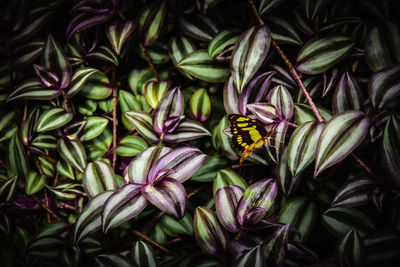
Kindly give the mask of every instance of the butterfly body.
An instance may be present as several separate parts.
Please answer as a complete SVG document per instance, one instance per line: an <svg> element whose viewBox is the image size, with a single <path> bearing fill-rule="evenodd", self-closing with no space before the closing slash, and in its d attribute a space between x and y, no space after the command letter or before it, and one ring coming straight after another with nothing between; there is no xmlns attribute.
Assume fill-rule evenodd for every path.
<svg viewBox="0 0 400 267"><path fill-rule="evenodd" d="M234 147L243 153L239 163L241 163L257 149L261 147L273 137L273 135L265 129L263 125L256 120L244 115L238 114L229 114L228 119L231 125L230 128L232 136L231 140Z"/></svg>

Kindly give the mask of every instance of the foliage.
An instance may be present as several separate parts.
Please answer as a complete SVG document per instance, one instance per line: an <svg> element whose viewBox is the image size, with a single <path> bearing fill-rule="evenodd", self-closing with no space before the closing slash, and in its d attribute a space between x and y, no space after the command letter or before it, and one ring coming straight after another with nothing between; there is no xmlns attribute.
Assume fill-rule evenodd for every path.
<svg viewBox="0 0 400 267"><path fill-rule="evenodd" d="M0 59L0 256L3 266L280 266L329 265L352 266L399 266L400 216L400 25L396 19L400 16L398 3L390 1L249 0L224 1L220 0L95 0L65 1L64 0L1 1Z"/></svg>

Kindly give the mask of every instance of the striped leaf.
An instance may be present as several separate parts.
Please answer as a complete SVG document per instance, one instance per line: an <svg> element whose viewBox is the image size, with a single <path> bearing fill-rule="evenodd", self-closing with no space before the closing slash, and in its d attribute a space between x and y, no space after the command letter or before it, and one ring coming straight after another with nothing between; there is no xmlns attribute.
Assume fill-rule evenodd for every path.
<svg viewBox="0 0 400 267"><path fill-rule="evenodd" d="M186 119L183 119L179 124L174 130L174 131L170 133L166 133L163 138L163 140L167 142L174 143L183 142L207 136L211 136L211 133L201 124L195 121L190 120Z"/></svg>
<svg viewBox="0 0 400 267"><path fill-rule="evenodd" d="M68 87L71 81L72 75L71 67L67 57L58 42L54 39L52 35L49 35L43 50L43 60L44 66L51 70L55 72L59 79L58 88L63 89Z"/></svg>
<svg viewBox="0 0 400 267"><path fill-rule="evenodd" d="M216 257L223 255L227 248L228 242L228 238L227 234L224 229L219 222L217 217L214 212L209 209L205 207L197 207L195 212L194 219L194 230L196 239L202 251L207 254Z"/></svg>
<svg viewBox="0 0 400 267"><path fill-rule="evenodd" d="M236 186L241 188L244 190L248 187L247 182L238 174L232 170L230 169L223 169L219 171L218 172L213 182L213 192L214 196L219 189L222 188L229 186Z"/></svg>
<svg viewBox="0 0 400 267"><path fill-rule="evenodd" d="M106 35L112 46L117 55L120 55L120 52L123 45L126 40L132 33L136 26L136 25L133 21L129 20L121 21L122 20L117 20L107 26L106 31Z"/></svg>
<svg viewBox="0 0 400 267"><path fill-rule="evenodd" d="M209 117L211 113L211 101L206 89L205 88L201 88L196 90L191 97L189 102L190 104L190 109L191 113L195 119L201 122L206 121Z"/></svg>
<svg viewBox="0 0 400 267"><path fill-rule="evenodd" d="M231 59L231 71L234 83L239 93L241 93L247 84L261 66L267 55L270 46L271 36L266 25L261 26L254 26L242 34L236 42Z"/></svg>
<svg viewBox="0 0 400 267"><path fill-rule="evenodd" d="M120 188L108 198L104 204L102 215L102 222L103 232L106 233L113 228L118 226L136 216L148 205L148 201L142 196L141 191L141 185L133 184L126 184Z"/></svg>
<svg viewBox="0 0 400 267"><path fill-rule="evenodd" d="M180 235L185 235L192 236L193 234L193 222L192 215L186 213L184 217L183 218L178 220L175 218L171 216L167 215L163 215L160 222L160 226L163 231L169 236L173 237L177 237Z"/></svg>
<svg viewBox="0 0 400 267"><path fill-rule="evenodd" d="M399 117L392 116L387 122L384 131L383 138L382 142L383 142L381 153L383 161L383 165L385 166L384 170L389 174L389 178L392 183L399 187L400 185L400 151L399 147L400 141L400 121Z"/></svg>
<svg viewBox="0 0 400 267"><path fill-rule="evenodd" d="M237 222L236 217L236 210L244 191L241 187L232 185L224 187L218 189L215 195L215 206L218 218L221 223L226 230L230 232L235 233L239 231L240 227Z"/></svg>
<svg viewBox="0 0 400 267"><path fill-rule="evenodd" d="M57 147L57 139L56 137L52 135L43 134L39 134L35 136L35 138L31 141L30 145L37 148L44 149L55 150Z"/></svg>
<svg viewBox="0 0 400 267"><path fill-rule="evenodd" d="M87 162L87 158L86 154L85 149L82 144L78 141L76 141L60 138L57 143L57 148L58 152L65 161L76 169L81 172L83 172L85 167L86 167Z"/></svg>
<svg viewBox="0 0 400 267"><path fill-rule="evenodd" d="M91 140L99 136L104 130L110 121L106 118L94 116L93 117L89 117L85 120L85 124L82 131L82 135L80 137L80 141L84 142L85 141Z"/></svg>
<svg viewBox="0 0 400 267"><path fill-rule="evenodd" d="M79 113L85 116L92 116L96 110L98 105L98 102L95 101L90 99L86 99L81 103L79 104L77 108Z"/></svg>
<svg viewBox="0 0 400 267"><path fill-rule="evenodd" d="M388 22L372 28L369 32L368 36L365 42L365 58L367 63L372 71L375 72L380 71L393 65L400 62L400 28L398 24L390 22Z"/></svg>
<svg viewBox="0 0 400 267"><path fill-rule="evenodd" d="M132 246L132 249L131 254L135 263L139 266L157 267L158 266L155 253L154 252L151 246L146 243L142 241L135 241Z"/></svg>
<svg viewBox="0 0 400 267"><path fill-rule="evenodd" d="M49 157L50 158L44 157L38 157L38 159L40 164L41 170L42 168L43 174L44 174L49 177L53 177L55 172L54 166L53 162L50 161L53 160Z"/></svg>
<svg viewBox="0 0 400 267"><path fill-rule="evenodd" d="M322 223L325 229L338 238L343 238L349 230L353 228L357 230L363 238L369 233L376 231L376 227L374 222L367 215L356 209L352 208L338 207L328 209L322 215Z"/></svg>
<svg viewBox="0 0 400 267"><path fill-rule="evenodd" d="M236 160L240 158L235 151L228 135L224 133L224 130L230 125L227 116L223 116L216 128L214 130L213 137L213 141L215 148L223 152L223 154L232 160Z"/></svg>
<svg viewBox="0 0 400 267"><path fill-rule="evenodd" d="M28 81L23 83L16 88L8 97L8 101L17 100L15 99L37 100L49 100L53 99L57 97L61 94L60 90L56 88L44 88L41 84L40 82L35 80L36 81Z"/></svg>
<svg viewBox="0 0 400 267"><path fill-rule="evenodd" d="M27 66L38 58L42 52L44 47L45 43L44 41L36 40L35 41L31 41L27 43L17 47L13 52L12 55L12 64L14 68L21 69Z"/></svg>
<svg viewBox="0 0 400 267"><path fill-rule="evenodd" d="M180 89L176 87L169 91L161 100L158 104L154 111L153 118L153 122L154 130L159 134L171 132L177 127L179 123L182 118L184 110L183 111L184 105L184 99ZM170 120L175 119L177 120Z"/></svg>
<svg viewBox="0 0 400 267"><path fill-rule="evenodd" d="M91 76L99 71L96 69L88 67L84 67L76 70L73 75L71 83L66 92L66 96L69 98L73 97L76 94L80 91L86 82Z"/></svg>
<svg viewBox="0 0 400 267"><path fill-rule="evenodd" d="M4 181L0 187L0 200L3 202L11 202L14 197L17 191L17 185L18 177L16 176L13 177L8 179L9 180Z"/></svg>
<svg viewBox="0 0 400 267"><path fill-rule="evenodd" d="M154 143L158 141L159 140L158 135L154 132L152 119L150 115L144 112L136 111L129 111L124 114L124 116L131 125L131 129L132 128L136 129L137 132L150 143Z"/></svg>
<svg viewBox="0 0 400 267"><path fill-rule="evenodd" d="M350 229L343 238L340 242L337 249L338 259L341 266L346 266L348 265L358 267L365 266L365 261L366 257L364 243L358 232L354 229Z"/></svg>
<svg viewBox="0 0 400 267"><path fill-rule="evenodd" d="M267 263L261 249L261 246L255 246L255 247L247 251L239 258L237 263L236 264L237 267L252 267L250 266L267 267Z"/></svg>
<svg viewBox="0 0 400 267"><path fill-rule="evenodd" d="M283 0L261 0L260 3L258 10L261 16L268 13L277 7L285 1Z"/></svg>
<svg viewBox="0 0 400 267"><path fill-rule="evenodd" d="M368 178L356 178L347 181L337 192L332 202L331 206L334 207L342 206L347 207L356 207L364 205L369 203L369 196L373 189L379 185L375 180Z"/></svg>
<svg viewBox="0 0 400 267"><path fill-rule="evenodd" d="M223 96L223 101L225 110L227 114L237 114L241 113L242 114L239 110L239 95L233 83L233 79L232 76L229 76L224 85Z"/></svg>
<svg viewBox="0 0 400 267"><path fill-rule="evenodd" d="M215 35L219 32L219 26L210 17L198 12L192 14L192 15L180 18L178 24L181 31L186 35L196 40L206 42L210 42Z"/></svg>
<svg viewBox="0 0 400 267"><path fill-rule="evenodd" d="M114 192L109 191L101 193L87 203L82 212L79 216L75 224L74 231L74 241L77 245L83 238L87 236L91 233L100 229L101 227L101 217L104 203Z"/></svg>
<svg viewBox="0 0 400 267"><path fill-rule="evenodd" d="M357 148L366 136L368 132L370 124L370 119L366 117L363 112L355 111L350 111L334 116L328 121L323 130L318 141L317 146L315 160L315 166L314 177L315 177L324 170L339 162L353 152L353 150Z"/></svg>
<svg viewBox="0 0 400 267"><path fill-rule="evenodd" d="M300 37L296 28L291 24L289 20L284 19L283 17L273 16L268 16L266 21L271 31L271 37L277 42L281 44L285 44L301 46L303 43Z"/></svg>
<svg viewBox="0 0 400 267"><path fill-rule="evenodd" d="M84 188L88 196L92 198L105 191L111 190L115 190L117 188L116 181L116 177L113 170L108 163L103 161L99 160L90 163L87 165L83 173L82 180Z"/></svg>
<svg viewBox="0 0 400 267"><path fill-rule="evenodd" d="M295 114L295 118L298 124L302 124L306 122L313 121L317 121L317 119L314 114L310 106L306 104L296 103L294 107ZM332 116L332 114L326 108L316 106L321 116L324 120L324 121L328 121Z"/></svg>
<svg viewBox="0 0 400 267"><path fill-rule="evenodd" d="M53 108L47 110L43 112L38 121L36 130L39 132L44 132L54 130L59 128L67 124L72 119L73 115L71 112L67 112L62 108Z"/></svg>
<svg viewBox="0 0 400 267"><path fill-rule="evenodd" d="M283 86L282 85L278 85L269 91L267 98L268 103L273 104L281 116L287 120L289 120L292 118L294 111L294 105L292 97L288 90Z"/></svg>
<svg viewBox="0 0 400 267"><path fill-rule="evenodd" d="M61 159L57 161L56 165L56 169L57 173L65 177L67 177L73 180L75 180L75 174L72 166L64 160L62 159Z"/></svg>
<svg viewBox="0 0 400 267"><path fill-rule="evenodd" d="M26 177L25 192L28 195L33 195L42 190L44 187L46 183L46 179L47 179L46 175L40 175L35 171L30 171Z"/></svg>
<svg viewBox="0 0 400 267"><path fill-rule="evenodd" d="M224 30L216 35L210 42L208 46L208 52L210 56L214 61L214 59L221 60L229 60L230 58L230 54L229 52L233 51L234 46L236 42L239 37L238 31L232 30Z"/></svg>
<svg viewBox="0 0 400 267"><path fill-rule="evenodd" d="M287 162L289 170L294 177L298 175L314 160L316 151L317 143L323 129L325 125L323 123L313 122L307 122L297 127L291 136L289 141L288 148Z"/></svg>
<svg viewBox="0 0 400 267"><path fill-rule="evenodd" d="M92 58L96 58L105 62L113 64L114 66L118 66L119 63L118 58L113 52L112 49L107 46L103 46L105 45L101 46L93 52L88 54L87 53L87 57Z"/></svg>
<svg viewBox="0 0 400 267"><path fill-rule="evenodd" d="M188 38L184 36L177 36L171 38L168 45L168 50L169 56L174 64L176 67L181 60L183 58L188 54L196 50L196 48L193 42ZM194 78L183 71L179 70L184 76L191 80L195 79Z"/></svg>
<svg viewBox="0 0 400 267"><path fill-rule="evenodd" d="M282 265L283 261L284 261L288 245L288 238L290 226L289 224L286 224L279 229L275 231L275 232L270 240L264 242L261 247L262 252L264 257L268 259L270 261L274 263L274 265Z"/></svg>
<svg viewBox="0 0 400 267"><path fill-rule="evenodd" d="M182 183L190 178L203 164L207 157L206 155L202 153L199 149L191 147L181 147L173 150L164 155L155 162L152 166L147 176L147 183L153 183L161 179L165 176L165 171L171 171L173 172L168 174L168 178L174 179Z"/></svg>
<svg viewBox="0 0 400 267"><path fill-rule="evenodd" d="M178 68L186 72L186 73L203 81L217 83L221 83L225 81L229 75L229 69L227 65L223 63L217 61L213 61L206 49L200 49L192 52L188 54L178 63L177 68Z"/></svg>
<svg viewBox="0 0 400 267"><path fill-rule="evenodd" d="M325 37L316 37L307 42L302 48L299 53L297 57L296 64L296 69L301 72L307 74L318 74L326 71L338 63L348 55L356 44L349 38L344 36L331 36L333 35Z"/></svg>
<svg viewBox="0 0 400 267"><path fill-rule="evenodd" d="M362 95L356 79L352 76L350 72L345 72L341 77L337 85L333 98L332 105L332 109L335 114L343 113L344 111L351 110L361 110L362 106Z"/></svg>
<svg viewBox="0 0 400 267"><path fill-rule="evenodd" d="M110 82L106 75L101 72L97 71L90 75L90 76L82 86L79 91L79 95L80 94L90 99L97 100L101 100L106 98L111 95L112 91Z"/></svg>
<svg viewBox="0 0 400 267"><path fill-rule="evenodd" d="M141 191L143 195L148 201L161 210L173 216L178 219L181 219L184 215L186 207L186 191L182 184L174 179L170 178L165 178L158 181L154 184L148 184L142 187Z"/></svg>
<svg viewBox="0 0 400 267"><path fill-rule="evenodd" d="M217 154L215 154L207 159L201 167L190 179L191 181L200 182L212 182L214 179L218 171L228 166L228 161L226 158L221 155Z"/></svg>
<svg viewBox="0 0 400 267"><path fill-rule="evenodd" d="M288 196L289 195L296 190L301 181L303 177L302 178L301 174L294 176L290 173L288 165L288 147L285 147L283 150L280 161L276 167L275 168L275 173L278 180L281 188L284 194Z"/></svg>
<svg viewBox="0 0 400 267"><path fill-rule="evenodd" d="M247 104L247 109L256 116L256 118L266 124L270 124L272 123L281 121L281 116L278 111L273 104L265 103L256 102L258 103Z"/></svg>
<svg viewBox="0 0 400 267"><path fill-rule="evenodd" d="M166 93L171 86L171 81L167 80L165 81L150 81L146 83L144 91L144 94L149 105L154 109Z"/></svg>
<svg viewBox="0 0 400 267"><path fill-rule="evenodd" d="M139 31L141 41L144 46L149 46L154 43L157 39L164 23L166 12L167 1L163 0L158 0L149 5L145 5L140 11L140 14L138 15Z"/></svg>
<svg viewBox="0 0 400 267"><path fill-rule="evenodd" d="M166 147L156 147L154 146L147 149L140 154L132 160L127 169L125 175L124 179L126 183L130 183L139 184L143 185L147 183L147 179L150 169L155 162L160 158L172 150Z"/></svg>
<svg viewBox="0 0 400 267"><path fill-rule="evenodd" d="M128 267L132 266L132 263L130 262L128 257L123 255L114 253L115 254L109 253L105 254L99 254L95 256L94 261L96 264L96 266L105 267Z"/></svg>
<svg viewBox="0 0 400 267"><path fill-rule="evenodd" d="M397 106L400 98L400 78L399 73L400 69L400 65L397 65L392 68L387 69L376 73L371 76L368 86L370 99L373 105L376 109L381 110L387 108L393 108Z"/></svg>
<svg viewBox="0 0 400 267"><path fill-rule="evenodd" d="M130 135L121 139L117 148L116 149L116 153L121 156L126 157L131 157L139 155L141 153L148 148L148 145L146 141L142 138L138 136Z"/></svg>
<svg viewBox="0 0 400 267"><path fill-rule="evenodd" d="M282 209L278 218L278 221L282 223L289 224L297 229L300 233L300 235L295 235L294 240L302 242L306 241L315 224L317 220L318 216L317 206L313 202L309 202L306 197L298 196L293 198L286 202L286 203Z"/></svg>
<svg viewBox="0 0 400 267"><path fill-rule="evenodd" d="M11 172L11 174L16 175L20 178L25 177L27 174L29 170L29 163L27 155L18 133L16 132L12 137L9 142L8 147L7 162L7 166Z"/></svg>
<svg viewBox="0 0 400 267"><path fill-rule="evenodd" d="M38 79L41 83L43 87L48 88L57 88L58 86L59 78L57 74L48 68L47 67L35 64L33 64L33 67L35 71L36 75Z"/></svg>
<svg viewBox="0 0 400 267"><path fill-rule="evenodd" d="M247 225L252 225L256 224L262 220L272 205L275 200L277 193L278 188L276 180L272 179L264 179L253 184L246 188L240 201L237 207L237 212L236 216L238 224L242 226Z"/></svg>

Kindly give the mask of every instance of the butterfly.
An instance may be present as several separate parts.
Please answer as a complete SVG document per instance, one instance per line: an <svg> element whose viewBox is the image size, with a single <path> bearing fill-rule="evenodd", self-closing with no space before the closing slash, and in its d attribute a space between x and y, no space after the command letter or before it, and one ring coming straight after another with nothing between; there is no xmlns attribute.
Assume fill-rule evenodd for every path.
<svg viewBox="0 0 400 267"><path fill-rule="evenodd" d="M267 131L263 125L256 120L244 115L236 114L229 114L228 119L231 125L230 128L232 137L231 141L234 147L242 153L242 157L240 158L240 164L258 148L265 144L265 142L269 142L275 135L273 131Z"/></svg>

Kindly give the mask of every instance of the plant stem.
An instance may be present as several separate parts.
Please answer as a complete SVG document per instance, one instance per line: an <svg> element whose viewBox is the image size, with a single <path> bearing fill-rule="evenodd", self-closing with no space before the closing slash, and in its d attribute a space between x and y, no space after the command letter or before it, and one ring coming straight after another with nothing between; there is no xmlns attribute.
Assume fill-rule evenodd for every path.
<svg viewBox="0 0 400 267"><path fill-rule="evenodd" d="M288 121L287 120L288 125L292 127L296 128L299 126L297 124L291 123Z"/></svg>
<svg viewBox="0 0 400 267"><path fill-rule="evenodd" d="M62 94L66 108L67 113L68 112L71 112L69 105L68 99L65 94L64 90L62 90Z"/></svg>
<svg viewBox="0 0 400 267"><path fill-rule="evenodd" d="M351 154L354 159L360 164L367 173L372 174L372 172L366 164L354 153Z"/></svg>
<svg viewBox="0 0 400 267"><path fill-rule="evenodd" d="M116 78L116 68L114 67L112 71L112 78L113 102L113 140L112 155L113 153L112 162L112 166L113 170L115 170L116 160L117 159L116 155L117 135L117 122L118 124L117 117L117 97Z"/></svg>
<svg viewBox="0 0 400 267"><path fill-rule="evenodd" d="M45 187L44 191L45 203L46 206L48 206L48 200L47 189ZM49 224L51 220L50 216L50 213L49 212L45 213L47 214L47 220Z"/></svg>
<svg viewBox="0 0 400 267"><path fill-rule="evenodd" d="M136 230L133 230L133 233L143 239L147 242L150 243L155 246L167 253L170 253L170 250L169 250L162 245L152 239L146 235Z"/></svg>
<svg viewBox="0 0 400 267"><path fill-rule="evenodd" d="M32 196L32 197L35 201L36 202L51 215L54 219L59 220L61 220L49 207L38 198L36 196Z"/></svg>
<svg viewBox="0 0 400 267"><path fill-rule="evenodd" d="M157 81L161 81L161 79L151 59L145 47L141 44L139 40L138 39L138 44L141 50L142 51L145 58L153 73Z"/></svg>

